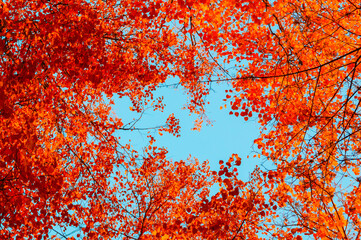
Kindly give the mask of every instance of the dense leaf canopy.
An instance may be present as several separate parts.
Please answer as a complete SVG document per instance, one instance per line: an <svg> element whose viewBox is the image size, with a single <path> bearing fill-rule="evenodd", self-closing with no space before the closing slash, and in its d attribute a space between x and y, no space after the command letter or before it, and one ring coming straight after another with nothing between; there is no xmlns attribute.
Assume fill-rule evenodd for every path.
<svg viewBox="0 0 361 240"><path fill-rule="evenodd" d="M1 2L0 17L0 239L43 239L47 238L108 239L359 239L361 231L360 149L361 143L360 79L361 39L361 4L352 0L262 0L171 0L103 0L9 0ZM201 129L210 82L231 83L224 98L231 115L245 119L254 118L261 124L261 135L254 141L262 157L273 169L255 168L248 181L241 181L236 172L242 160L235 154L220 162L220 172L210 171L208 163L195 160L172 161L167 158L167 149L154 146L154 136L148 135L149 143L140 153L129 144L121 144L117 135L135 128L112 113L114 98L129 98L132 102L131 110L140 113L146 109L163 110L162 98L154 98L154 90L167 85L170 78L188 94L187 109L199 117L195 129ZM159 131L179 136L179 121L172 113ZM219 192L210 197L210 187L219 185Z"/></svg>

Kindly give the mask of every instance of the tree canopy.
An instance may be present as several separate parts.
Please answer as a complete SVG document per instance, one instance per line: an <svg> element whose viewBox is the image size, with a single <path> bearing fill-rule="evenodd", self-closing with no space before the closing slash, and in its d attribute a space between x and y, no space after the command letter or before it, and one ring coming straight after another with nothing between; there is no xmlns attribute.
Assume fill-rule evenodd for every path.
<svg viewBox="0 0 361 240"><path fill-rule="evenodd" d="M118 0L7 0L1 2L0 17L0 239L43 239L47 238L108 239L361 239L360 152L361 122L360 68L361 4L352 0L278 0L272 1L240 0ZM195 128L201 129L211 82L231 83L224 98L230 114L247 120L253 117L261 126L261 135L255 141L263 160L271 165L272 169L256 167L247 181L242 181L237 173L242 161L238 155L225 156L228 160L220 161L220 171L212 171L206 161L172 161L167 156L167 149L155 146L154 136L148 135L149 143L141 153L128 144L122 144L118 137L121 132L133 130L135 126L122 121L122 117L112 113L115 98L130 98L132 111L142 113L146 109L163 110L163 98L154 98L154 90L167 85L170 78L176 81L175 85L182 87L188 96L187 109L198 116ZM172 113L158 132L180 136L179 120ZM210 196L211 186L219 186L219 192Z"/></svg>

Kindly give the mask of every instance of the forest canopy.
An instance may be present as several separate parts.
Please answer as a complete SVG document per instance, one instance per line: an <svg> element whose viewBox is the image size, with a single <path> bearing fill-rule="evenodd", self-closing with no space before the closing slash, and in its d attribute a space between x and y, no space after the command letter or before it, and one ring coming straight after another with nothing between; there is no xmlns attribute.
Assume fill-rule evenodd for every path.
<svg viewBox="0 0 361 240"><path fill-rule="evenodd" d="M0 239L250 239L361 239L360 169L361 159L360 63L361 55L361 4L352 0L278 0L274 1L204 0L118 0L3 0L0 6ZM260 124L261 135L254 141L264 161L273 165L272 169L256 167L246 182L236 173L245 160L234 154L219 162L220 171L211 170L207 161L170 160L167 156L167 147L156 146L154 135L148 134L148 143L141 152L120 141L122 133L143 127L123 121L124 116L113 115L114 97L131 99L130 110L141 114L147 109L160 110L164 108L163 99L153 97L157 88L170 86L169 79L173 80L172 84L183 89L188 96L187 109L198 117L195 129L202 130L211 83L229 84L224 97L229 114L244 120L254 119ZM179 120L172 113L158 130L161 134L180 135ZM219 186L216 194L210 194L211 186Z"/></svg>

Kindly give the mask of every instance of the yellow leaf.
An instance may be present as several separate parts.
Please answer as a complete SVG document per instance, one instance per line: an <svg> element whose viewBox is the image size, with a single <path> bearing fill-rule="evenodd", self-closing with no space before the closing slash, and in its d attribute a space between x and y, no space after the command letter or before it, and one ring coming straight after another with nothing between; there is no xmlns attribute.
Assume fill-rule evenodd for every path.
<svg viewBox="0 0 361 240"><path fill-rule="evenodd" d="M167 235L162 236L162 238L160 239L164 240L169 239L169 235L165 234Z"/></svg>

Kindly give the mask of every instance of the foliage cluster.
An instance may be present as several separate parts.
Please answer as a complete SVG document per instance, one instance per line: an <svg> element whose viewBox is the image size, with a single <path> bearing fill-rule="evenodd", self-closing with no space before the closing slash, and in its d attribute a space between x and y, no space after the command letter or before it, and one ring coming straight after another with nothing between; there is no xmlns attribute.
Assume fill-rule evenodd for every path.
<svg viewBox="0 0 361 240"><path fill-rule="evenodd" d="M80 238L99 239L260 239L360 239L361 227L360 153L361 125L360 65L361 53L361 4L352 0L197 0L90 0L7 0L0 3L0 239ZM167 149L154 146L154 137L149 135L149 144L142 153L120 143L115 133L132 130L121 118L111 113L113 96L132 99L132 110L141 113L146 108L163 109L162 99L154 99L153 94L158 87L166 84L169 77L177 80L189 96L187 106L190 112L198 115L202 123L210 82L228 82L232 84L225 96L226 103L232 110L228 113L244 119L255 117L262 127L261 135L255 142L263 158L273 164L273 170L255 168L247 182L241 181L236 171L242 160L233 154L228 161L220 162L221 171L211 172L206 162L192 161L170 161L167 157ZM179 136L179 120L171 115L160 131ZM219 184L219 193L209 197L210 187Z"/></svg>

